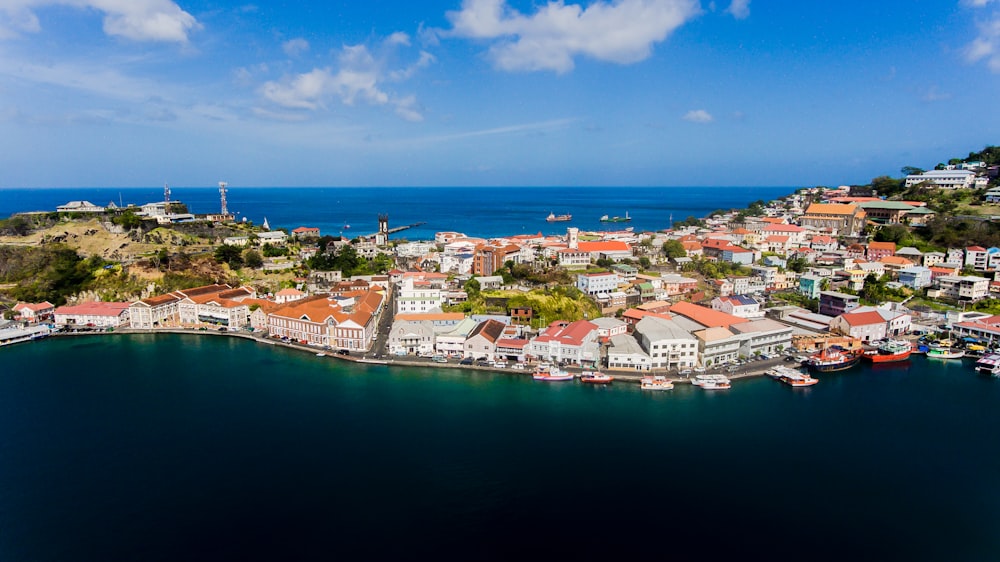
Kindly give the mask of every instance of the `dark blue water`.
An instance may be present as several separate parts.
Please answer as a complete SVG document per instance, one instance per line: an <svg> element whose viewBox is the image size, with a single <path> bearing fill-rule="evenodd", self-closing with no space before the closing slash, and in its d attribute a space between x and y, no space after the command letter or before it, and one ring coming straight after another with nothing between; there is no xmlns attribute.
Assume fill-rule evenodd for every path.
<svg viewBox="0 0 1000 562"><path fill-rule="evenodd" d="M795 189L786 187L557 188L245 188L231 187L228 196L229 210L258 224L266 217L272 227L318 226L323 234L354 236L376 232L378 213L389 214L391 227L423 222L427 224L392 236L414 240L429 240L438 231L457 231L484 237L536 233L563 234L568 225L590 230L624 228L626 223L600 223L601 215L624 216L627 212L633 220L627 224L638 231L663 229L689 216L700 218L717 209L744 208L754 200L771 200L791 193ZM140 204L163 200L163 189L62 188L58 189L0 189L0 218L16 212L51 210L71 200L88 200L96 204ZM186 203L191 212L202 214L219 212L219 196L217 188L172 188L172 199ZM544 220L550 213L574 215L571 222L548 223Z"/></svg>
<svg viewBox="0 0 1000 562"><path fill-rule="evenodd" d="M440 370L357 366L251 342L220 337L160 335L54 339L0 349L0 561L92 560L581 559L925 560L996 560L1000 547L1000 453L996 436L1000 421L1000 380L976 376L967 364L914 359L909 366L826 375L816 387L795 390L768 379L737 380L732 391L714 394L682 386L668 394L645 394L628 384L596 389L573 383L539 383L523 377Z"/></svg>

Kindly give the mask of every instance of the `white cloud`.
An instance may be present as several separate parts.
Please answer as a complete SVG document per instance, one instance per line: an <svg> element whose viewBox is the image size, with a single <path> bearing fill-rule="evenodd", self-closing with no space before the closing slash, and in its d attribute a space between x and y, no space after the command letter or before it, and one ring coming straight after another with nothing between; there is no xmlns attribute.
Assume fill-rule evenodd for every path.
<svg viewBox="0 0 1000 562"><path fill-rule="evenodd" d="M402 32L396 32L387 37L385 41L386 45L395 45L410 46L410 38L406 33Z"/></svg>
<svg viewBox="0 0 1000 562"><path fill-rule="evenodd" d="M410 77L418 70L430 64L435 58L423 51L417 62L405 69L392 71L386 70L384 60L378 59L363 45L345 46L338 58L339 67L318 68L278 81L268 81L261 88L262 95L271 102L288 109L315 110L326 108L327 101L334 99L350 107L360 102L375 106L391 105L400 117L408 121L421 121L423 117L413 96L396 97L384 90L382 84L388 80L402 81ZM401 45L398 38L387 41L389 45Z"/></svg>
<svg viewBox="0 0 1000 562"><path fill-rule="evenodd" d="M749 5L751 0L732 0L732 1L729 7L726 11L737 19L744 19L750 16L750 12Z"/></svg>
<svg viewBox="0 0 1000 562"><path fill-rule="evenodd" d="M551 70L562 73L573 69L575 56L588 56L598 60L624 64L639 62L651 56L653 45L664 40L675 29L700 13L699 3L694 0L605 0L592 3L584 8L577 4L566 4L561 0L548 2L531 15L525 15L507 6L506 0L463 0L461 11L449 11L446 16L452 24L452 29L443 33L447 36L495 40L488 53L497 67L509 71Z"/></svg>
<svg viewBox="0 0 1000 562"><path fill-rule="evenodd" d="M691 110L684 114L681 118L687 121L697 123L708 123L713 121L714 119L710 113L703 109L698 109L696 110Z"/></svg>
<svg viewBox="0 0 1000 562"><path fill-rule="evenodd" d="M282 46L283 51L289 56L295 57L308 51L310 47L309 42L303 38L294 38L283 43Z"/></svg>
<svg viewBox="0 0 1000 562"><path fill-rule="evenodd" d="M1000 73L1000 14L995 14L991 20L979 25L979 35L966 47L965 52L966 59L972 64L984 60L992 72Z"/></svg>
<svg viewBox="0 0 1000 562"><path fill-rule="evenodd" d="M996 0L962 0L962 4L967 6L974 7L983 7Z"/></svg>
<svg viewBox="0 0 1000 562"><path fill-rule="evenodd" d="M41 25L33 9L57 5L96 10L104 13L103 30L107 35L122 37L138 41L157 41L187 43L190 32L202 28L196 19L171 0L4 0L0 5L0 37L8 37L21 33L33 33L41 30Z"/></svg>

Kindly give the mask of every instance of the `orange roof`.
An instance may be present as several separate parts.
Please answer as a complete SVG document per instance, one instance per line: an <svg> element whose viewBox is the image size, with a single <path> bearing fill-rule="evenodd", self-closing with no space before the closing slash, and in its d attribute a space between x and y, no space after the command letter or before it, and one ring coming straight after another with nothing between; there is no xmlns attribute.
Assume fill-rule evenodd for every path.
<svg viewBox="0 0 1000 562"><path fill-rule="evenodd" d="M684 301L673 304L670 311L675 314L681 315L707 327L728 327L734 324L748 322L747 319L739 317L698 305Z"/></svg>
<svg viewBox="0 0 1000 562"><path fill-rule="evenodd" d="M838 204L829 204L813 203L808 208L805 214L808 215L812 214L825 215L853 215L857 209L856 205Z"/></svg>
<svg viewBox="0 0 1000 562"><path fill-rule="evenodd" d="M786 220L781 218L775 217L766 217L762 218L762 222L768 223L773 225L786 224Z"/></svg>
<svg viewBox="0 0 1000 562"><path fill-rule="evenodd" d="M578 246L580 251L589 253L596 252L632 251L630 247L627 243L620 241L601 241L597 242L579 242Z"/></svg>
<svg viewBox="0 0 1000 562"><path fill-rule="evenodd" d="M854 313L846 313L841 316L850 326L859 326L877 324L884 324L885 320L878 312L873 311Z"/></svg>
<svg viewBox="0 0 1000 562"><path fill-rule="evenodd" d="M894 252L896 249L896 242L868 242L868 250L888 250Z"/></svg>
<svg viewBox="0 0 1000 562"><path fill-rule="evenodd" d="M781 224L774 224L763 229L764 232L788 232L793 233L802 232L806 229L793 225Z"/></svg>
<svg viewBox="0 0 1000 562"><path fill-rule="evenodd" d="M789 236L771 235L766 238L766 242L783 243L788 243Z"/></svg>
<svg viewBox="0 0 1000 562"><path fill-rule="evenodd" d="M304 295L305 293L296 289L292 288L286 288L279 291L274 295L279 296L295 296Z"/></svg>
<svg viewBox="0 0 1000 562"><path fill-rule="evenodd" d="M913 262L905 258L900 257L896 256L886 256L877 261L881 262L879 263L894 265L913 265Z"/></svg>

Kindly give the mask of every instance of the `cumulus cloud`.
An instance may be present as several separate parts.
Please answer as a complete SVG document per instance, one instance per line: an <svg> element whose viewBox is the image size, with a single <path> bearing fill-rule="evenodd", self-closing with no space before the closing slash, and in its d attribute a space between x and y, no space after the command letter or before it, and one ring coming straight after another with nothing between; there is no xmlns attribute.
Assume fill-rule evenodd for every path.
<svg viewBox="0 0 1000 562"><path fill-rule="evenodd" d="M697 0L608 0L594 2L584 7L578 4L566 4L561 0L549 2L539 7L535 14L525 15L507 6L506 0L463 0L461 11L449 11L446 16L453 26L442 35L465 38L493 40L488 54L496 66L506 71L528 71L551 70L561 74L574 69L574 57L587 56L598 60L622 64L630 64L649 58L655 43L662 42L674 30L701 12Z"/></svg>
<svg viewBox="0 0 1000 562"><path fill-rule="evenodd" d="M1000 14L994 14L990 20L979 25L979 34L965 49L966 58L971 64L984 60L992 72L1000 73Z"/></svg>
<svg viewBox="0 0 1000 562"><path fill-rule="evenodd" d="M67 6L100 11L104 14L103 29L106 34L138 41L155 41L187 43L190 32L202 28L196 19L171 0L6 0L0 4L0 37L9 37L22 33L33 33L41 30L41 25L34 10L45 6Z"/></svg>
<svg viewBox="0 0 1000 562"><path fill-rule="evenodd" d="M737 19L744 19L750 16L749 4L751 0L733 0L726 11Z"/></svg>
<svg viewBox="0 0 1000 562"><path fill-rule="evenodd" d="M681 118L687 121L697 123L708 123L714 120L713 116L710 113L703 109L697 109L695 110L691 110L684 114Z"/></svg>
<svg viewBox="0 0 1000 562"><path fill-rule="evenodd" d="M401 70L387 70L385 60L374 56L365 45L345 46L338 57L338 66L319 68L277 81L268 81L261 88L262 95L271 102L288 109L315 110L326 108L329 100L337 100L349 106L361 103L377 106L390 105L400 117L409 121L419 121L423 119L415 96L392 96L382 85L389 80L402 80L410 77L418 69L428 65L434 60L431 55L424 52L415 64ZM400 44L398 38L387 43L393 45Z"/></svg>
<svg viewBox="0 0 1000 562"><path fill-rule="evenodd" d="M295 57L308 51L310 47L309 42L303 38L294 38L283 43L282 46L283 51L289 56Z"/></svg>

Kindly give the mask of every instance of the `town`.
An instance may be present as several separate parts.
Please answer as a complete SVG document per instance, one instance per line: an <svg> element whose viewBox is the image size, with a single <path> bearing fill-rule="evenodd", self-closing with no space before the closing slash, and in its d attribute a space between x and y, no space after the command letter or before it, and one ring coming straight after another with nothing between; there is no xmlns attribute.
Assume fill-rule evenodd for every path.
<svg viewBox="0 0 1000 562"><path fill-rule="evenodd" d="M534 373L540 380L566 380L570 369L589 377L605 372L653 386L659 381L709 382L713 376L759 374L793 361L822 365L818 357L833 347L848 358L817 371L844 369L888 343L910 340L905 356L918 351L943 357L983 356L1000 337L1000 317L981 305L1000 294L1000 248L972 245L934 249L908 235L912 229L926 227L939 218L942 194L968 193L985 205L1000 203L1000 188L988 189L998 167L958 160L931 171L914 170L895 186L903 194L930 194L910 199L880 195L878 180L868 187L804 188L772 202L755 201L747 209L715 212L703 219L689 218L661 231L583 231L570 225L562 235L521 235L484 239L458 232L439 232L429 241L391 241L388 215L379 215L378 232L354 238L323 236L315 226L273 231L267 223L221 239L213 255L236 271L243 266L274 272L293 272L289 286L269 288L259 284L219 282L151 294L132 301L79 300L58 306L50 302L20 302L10 307L8 325L0 330L0 346L57 334L177 331L246 337L268 343L294 346L335 359L399 365L436 365ZM165 189L164 201L124 210L133 221L154 221L159 225L204 220L224 224L235 221L226 207L226 183L220 183L221 213L200 217L185 212ZM109 213L108 208L77 200L57 211L79 215ZM339 265L377 260L382 271L355 275ZM991 214L966 219L991 223Z"/></svg>

